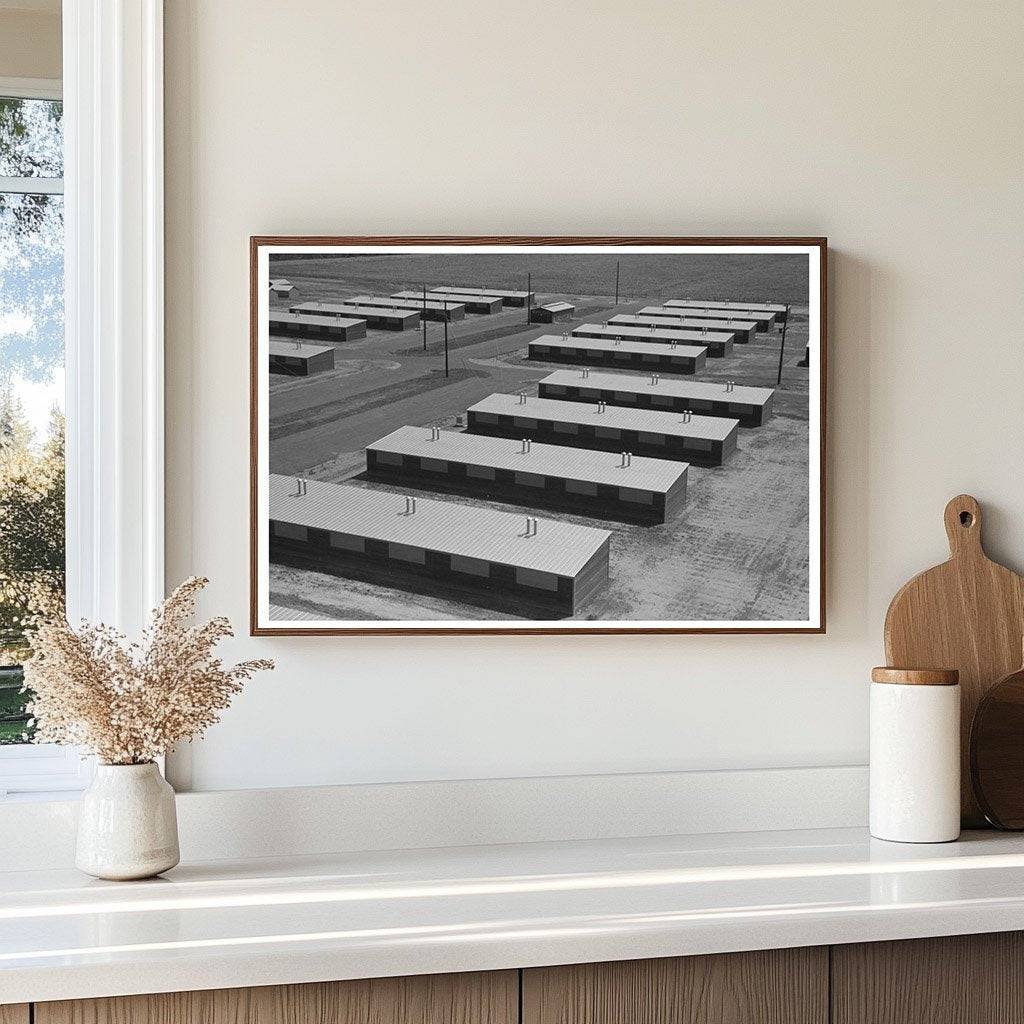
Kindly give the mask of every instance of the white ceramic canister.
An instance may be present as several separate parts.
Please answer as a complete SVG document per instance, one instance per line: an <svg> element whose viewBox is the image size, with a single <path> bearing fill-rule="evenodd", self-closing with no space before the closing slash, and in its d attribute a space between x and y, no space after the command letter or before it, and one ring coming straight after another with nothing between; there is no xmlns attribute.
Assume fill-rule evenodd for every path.
<svg viewBox="0 0 1024 1024"><path fill-rule="evenodd" d="M870 703L870 834L877 839L909 843L935 843L956 840L960 833L960 742L961 693L956 670L875 668L872 672Z"/></svg>
<svg viewBox="0 0 1024 1024"><path fill-rule="evenodd" d="M176 865L180 861L174 791L162 776L156 763L134 765L97 765L93 782L81 797L75 865L82 871L99 878L114 880L125 880L151 877Z"/></svg>

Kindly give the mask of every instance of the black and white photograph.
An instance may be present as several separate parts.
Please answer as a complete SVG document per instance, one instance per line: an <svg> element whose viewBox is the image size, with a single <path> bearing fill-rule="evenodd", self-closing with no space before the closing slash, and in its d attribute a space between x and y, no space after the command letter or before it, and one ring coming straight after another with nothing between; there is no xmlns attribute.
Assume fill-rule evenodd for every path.
<svg viewBox="0 0 1024 1024"><path fill-rule="evenodd" d="M375 632L823 632L824 240L754 239L740 243L701 239L346 239L252 238L252 631L256 634Z"/></svg>

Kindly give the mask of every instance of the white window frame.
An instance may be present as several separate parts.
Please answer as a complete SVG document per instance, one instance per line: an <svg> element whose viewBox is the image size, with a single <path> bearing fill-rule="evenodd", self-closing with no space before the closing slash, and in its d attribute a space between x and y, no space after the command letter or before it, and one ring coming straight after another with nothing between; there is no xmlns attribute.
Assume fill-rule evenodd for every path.
<svg viewBox="0 0 1024 1024"><path fill-rule="evenodd" d="M102 621L135 636L164 594L163 143L163 1L155 0L63 0L63 82L16 80L37 98L63 98L65 142L65 356L67 439L67 599L69 620ZM75 752L53 746L0 747L0 796L62 794L86 786L93 766ZM17 82L6 80L9 96Z"/></svg>

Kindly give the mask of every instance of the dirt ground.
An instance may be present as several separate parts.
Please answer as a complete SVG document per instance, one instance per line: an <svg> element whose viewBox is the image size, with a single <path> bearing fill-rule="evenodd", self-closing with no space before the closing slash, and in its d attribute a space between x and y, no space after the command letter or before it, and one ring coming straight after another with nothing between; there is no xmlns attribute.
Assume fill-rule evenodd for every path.
<svg viewBox="0 0 1024 1024"><path fill-rule="evenodd" d="M270 377L270 471L352 483L365 470L364 446L404 424L459 429L467 406L493 393L525 390L536 395L536 382L558 367L525 360L527 342L545 333L561 334L584 322L602 322L615 313L630 313L658 298L711 293L766 301L793 301L802 297L790 264L747 265L748 280L731 257L716 269L703 264L695 284L687 275L688 264L659 267L648 281L632 266L630 298L615 304L614 295L564 291L608 280L609 263L570 265L559 278L554 264L533 274L539 302L564 298L578 307L573 320L555 325L527 325L525 309L506 309L495 315L468 315L448 326L448 375L445 374L442 324L427 323L426 352L422 329L400 332L370 330L365 339L337 345L336 370L309 378ZM794 307L786 333L782 385L777 390L774 416L762 428L740 429L739 449L721 468L690 467L686 507L675 520L655 527L622 524L540 509L538 514L612 530L608 587L577 617L586 620L804 620L808 613L808 370L797 365L803 357L808 334L805 281L802 300ZM508 616L438 598L274 564L270 568L271 618L352 620L493 620ZM376 295L416 286L416 268L403 257L274 262L271 276L286 276L296 287L290 301L328 301L370 291ZM759 334L751 345L735 345L732 358L710 360L694 380L735 380L739 384L775 387L780 355L781 330ZM444 264L450 275L431 277L429 283L478 283L495 287L525 287L512 272L482 275ZM437 493L431 497L522 513L523 507Z"/></svg>

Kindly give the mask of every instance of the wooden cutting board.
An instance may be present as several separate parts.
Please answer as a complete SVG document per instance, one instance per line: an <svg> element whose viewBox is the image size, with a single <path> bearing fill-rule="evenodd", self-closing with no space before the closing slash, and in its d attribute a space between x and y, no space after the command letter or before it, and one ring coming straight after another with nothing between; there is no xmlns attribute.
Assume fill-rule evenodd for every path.
<svg viewBox="0 0 1024 1024"><path fill-rule="evenodd" d="M947 504L944 515L951 559L919 574L902 587L893 598L886 615L884 636L887 665L903 668L958 668L962 695L961 756L961 813L964 827L983 827L986 822L972 791L969 752L970 729L978 702L990 686L1020 666L1021 639L1024 634L1024 578L987 558L982 547L982 511L977 501L969 495L958 495Z"/></svg>

